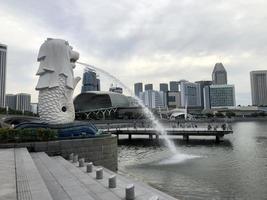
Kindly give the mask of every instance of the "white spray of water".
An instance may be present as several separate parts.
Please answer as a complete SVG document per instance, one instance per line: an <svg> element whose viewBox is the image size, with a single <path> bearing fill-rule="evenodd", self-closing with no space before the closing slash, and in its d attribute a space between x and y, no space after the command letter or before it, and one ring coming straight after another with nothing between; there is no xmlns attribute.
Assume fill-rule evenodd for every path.
<svg viewBox="0 0 267 200"><path fill-rule="evenodd" d="M92 70L92 69L109 77L113 79L113 80L124 88L137 102L142 108L144 115L151 121L153 126L158 133L163 136L165 142L168 147L173 154L177 154L177 150L173 142L168 137L166 132L164 128L160 123L155 117L151 111L143 104L142 100L135 96L130 88L129 88L123 83L118 79L109 73L105 71L104 70L88 64L80 62L75 62L78 64L80 64L86 67L87 67L88 70Z"/></svg>

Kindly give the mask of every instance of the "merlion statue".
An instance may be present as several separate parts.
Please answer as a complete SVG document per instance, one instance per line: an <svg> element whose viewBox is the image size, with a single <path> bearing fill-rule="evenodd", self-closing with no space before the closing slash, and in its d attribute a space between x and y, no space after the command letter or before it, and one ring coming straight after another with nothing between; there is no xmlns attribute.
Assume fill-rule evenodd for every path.
<svg viewBox="0 0 267 200"><path fill-rule="evenodd" d="M72 48L67 41L60 39L52 39L48 38L41 46L39 51L38 58L38 62L40 62L40 65L36 75L38 75L39 79L36 88L39 92L38 100L39 106L39 111L40 119L50 124L61 124L73 122L75 117L75 114L73 102L73 92L76 86L80 79L80 77L74 78L73 70L75 67L75 63L79 57L79 53L72 50Z"/></svg>

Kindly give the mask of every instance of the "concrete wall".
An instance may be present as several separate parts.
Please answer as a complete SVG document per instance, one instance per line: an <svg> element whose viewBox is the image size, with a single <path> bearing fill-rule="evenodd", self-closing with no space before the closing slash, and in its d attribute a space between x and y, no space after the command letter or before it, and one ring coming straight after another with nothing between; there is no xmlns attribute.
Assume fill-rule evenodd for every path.
<svg viewBox="0 0 267 200"><path fill-rule="evenodd" d="M44 142L36 142L20 143L16 143L0 144L0 148L10 148L27 147L29 151L34 152L46 152L49 156L53 156L60 155L65 158L68 159L69 154L72 153L77 154L81 157L85 158L85 162L93 162L94 165L100 165L105 167L111 170L116 171L118 167L117 152L117 136L106 136L108 137L90 138L79 139L65 140L52 141Z"/></svg>

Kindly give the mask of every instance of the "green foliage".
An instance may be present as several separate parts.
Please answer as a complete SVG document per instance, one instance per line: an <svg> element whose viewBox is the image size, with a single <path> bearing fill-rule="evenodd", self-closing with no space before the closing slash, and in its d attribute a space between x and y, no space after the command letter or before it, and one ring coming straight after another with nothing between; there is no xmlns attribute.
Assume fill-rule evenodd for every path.
<svg viewBox="0 0 267 200"><path fill-rule="evenodd" d="M227 111L225 115L229 118L234 117L237 115L235 113L231 111Z"/></svg>
<svg viewBox="0 0 267 200"><path fill-rule="evenodd" d="M15 110L9 108L8 113L10 115L20 115L33 116L37 116L37 115L29 111L24 111L24 113L21 112L23 111ZM6 108L0 108L0 114L7 114Z"/></svg>
<svg viewBox="0 0 267 200"><path fill-rule="evenodd" d="M39 128L41 129L16 129L4 128L0 128L0 141L1 143L14 142L22 142L41 141L46 141L55 140L57 137L57 133L55 130L47 129Z"/></svg>
<svg viewBox="0 0 267 200"><path fill-rule="evenodd" d="M216 115L214 116L219 117L224 117L224 114L220 112L218 112L214 114Z"/></svg>
<svg viewBox="0 0 267 200"><path fill-rule="evenodd" d="M205 115L209 118L210 118L214 117L213 113L206 113Z"/></svg>

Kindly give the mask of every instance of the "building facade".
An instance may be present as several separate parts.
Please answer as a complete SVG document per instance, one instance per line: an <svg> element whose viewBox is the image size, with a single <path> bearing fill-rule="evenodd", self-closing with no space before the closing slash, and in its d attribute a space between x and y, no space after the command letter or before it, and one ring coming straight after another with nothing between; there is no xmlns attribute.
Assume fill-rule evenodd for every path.
<svg viewBox="0 0 267 200"><path fill-rule="evenodd" d="M143 83L139 82L140 83L135 83L134 86L134 90L135 96L139 97L140 92L143 92Z"/></svg>
<svg viewBox="0 0 267 200"><path fill-rule="evenodd" d="M227 83L227 73L222 63L216 63L213 70L212 75L212 81L214 85L226 85Z"/></svg>
<svg viewBox="0 0 267 200"><path fill-rule="evenodd" d="M152 90L153 90L153 84L145 84L144 88L145 86L145 91Z"/></svg>
<svg viewBox="0 0 267 200"><path fill-rule="evenodd" d="M160 89L160 91L162 91L166 93L168 92L168 84L166 83L160 83L159 87Z"/></svg>
<svg viewBox="0 0 267 200"><path fill-rule="evenodd" d="M185 81L181 81L180 83L181 101L181 107L187 108L187 107L191 108L196 107L201 107L201 95L200 84L196 83L193 83Z"/></svg>
<svg viewBox="0 0 267 200"><path fill-rule="evenodd" d="M10 109L16 110L16 102L17 96L13 94L6 94L5 99L5 106L9 108Z"/></svg>
<svg viewBox="0 0 267 200"><path fill-rule="evenodd" d="M167 98L168 88L168 83L160 83L159 87L161 92L163 92L163 106L166 107L167 107L168 102Z"/></svg>
<svg viewBox="0 0 267 200"><path fill-rule="evenodd" d="M251 89L252 105L259 106L267 106L267 70L260 70L256 71L251 71L250 74Z"/></svg>
<svg viewBox="0 0 267 200"><path fill-rule="evenodd" d="M7 46L2 44L0 44L0 107L5 107L5 99L6 83L6 73L7 51Z"/></svg>
<svg viewBox="0 0 267 200"><path fill-rule="evenodd" d="M95 71L87 70L89 71L85 71L83 75L83 79L81 92L84 93L82 92L93 91L100 91L100 79L97 78L97 75Z"/></svg>
<svg viewBox="0 0 267 200"><path fill-rule="evenodd" d="M199 84L200 86L201 101L201 108L203 109L205 107L204 104L204 89L207 85L208 86L212 85L212 81L203 80L201 81L196 81L195 83Z"/></svg>
<svg viewBox="0 0 267 200"><path fill-rule="evenodd" d="M168 91L174 92L178 92L179 90L179 82L177 81L171 81L169 82L170 88L170 90Z"/></svg>
<svg viewBox="0 0 267 200"><path fill-rule="evenodd" d="M110 92L113 92L121 94L123 93L123 89L120 87L115 86L111 86L109 89Z"/></svg>
<svg viewBox="0 0 267 200"><path fill-rule="evenodd" d="M148 90L145 91L140 93L140 98L143 102L145 106L151 109L160 108L161 108L165 107L164 102L164 92L160 91Z"/></svg>
<svg viewBox="0 0 267 200"><path fill-rule="evenodd" d="M29 94L24 93L20 93L16 95L16 110L23 111L31 111L31 95Z"/></svg>
<svg viewBox="0 0 267 200"><path fill-rule="evenodd" d="M182 107L181 106L181 94L180 92L170 91L167 94L167 104L168 108L173 109Z"/></svg>
<svg viewBox="0 0 267 200"><path fill-rule="evenodd" d="M234 85L212 85L210 86L206 86L204 89L204 104L206 109L214 108L219 107L231 107L235 106L235 90Z"/></svg>

